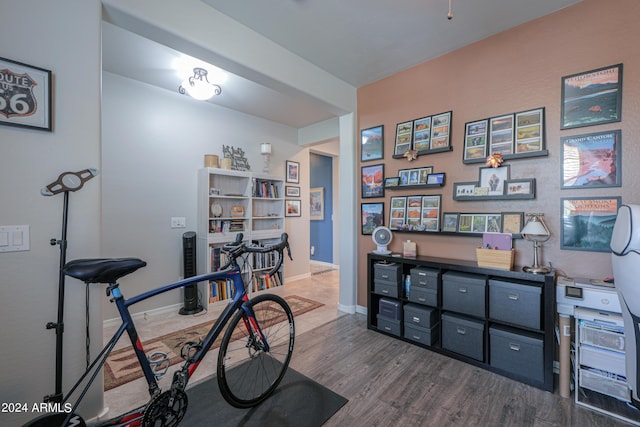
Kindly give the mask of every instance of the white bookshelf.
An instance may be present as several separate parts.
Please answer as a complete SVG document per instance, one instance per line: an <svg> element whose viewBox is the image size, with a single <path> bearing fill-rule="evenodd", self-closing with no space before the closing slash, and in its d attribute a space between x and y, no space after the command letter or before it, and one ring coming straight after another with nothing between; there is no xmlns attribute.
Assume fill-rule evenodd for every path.
<svg viewBox="0 0 640 427"><path fill-rule="evenodd" d="M219 250L224 244L235 240L237 233L243 232L245 242L257 241L262 244L269 244L277 242L284 231L284 182L282 177L248 172L213 168L203 168L198 171L198 226L197 230L198 248L198 267L199 273L214 271L225 262ZM253 267L252 284L246 283L249 293L263 288L282 285L283 271L281 270L278 278L267 281L263 276L270 268L271 260L261 254L253 254L248 257ZM230 297L228 286L222 283L213 285L217 289L212 289L212 284L207 284L205 294L210 304Z"/></svg>

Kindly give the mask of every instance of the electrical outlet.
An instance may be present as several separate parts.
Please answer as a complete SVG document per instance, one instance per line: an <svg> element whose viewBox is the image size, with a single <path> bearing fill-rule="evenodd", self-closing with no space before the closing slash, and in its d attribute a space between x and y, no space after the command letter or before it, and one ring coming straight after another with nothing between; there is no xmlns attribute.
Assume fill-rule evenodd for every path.
<svg viewBox="0 0 640 427"><path fill-rule="evenodd" d="M171 217L171 228L185 228L186 226L186 218L184 217Z"/></svg>
<svg viewBox="0 0 640 427"><path fill-rule="evenodd" d="M310 254L313 256L315 253L315 246L311 246Z"/></svg>

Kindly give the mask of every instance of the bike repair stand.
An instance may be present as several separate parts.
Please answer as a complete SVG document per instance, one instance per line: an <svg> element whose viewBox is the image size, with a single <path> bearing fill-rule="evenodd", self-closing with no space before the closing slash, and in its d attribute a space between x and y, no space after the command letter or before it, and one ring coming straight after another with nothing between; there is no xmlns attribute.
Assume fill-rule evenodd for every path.
<svg viewBox="0 0 640 427"><path fill-rule="evenodd" d="M55 329L56 339L55 393L44 397L44 402L61 403L63 398L62 387L63 334L64 330L64 308L65 276L63 269L66 263L68 207L69 192L81 189L85 182L99 174L96 169L88 169L78 172L65 172L60 175L57 180L41 190L41 194L45 196L51 196L64 192L62 234L60 241L53 238L49 241L52 246L60 245L60 251L57 322L46 323L46 329Z"/></svg>

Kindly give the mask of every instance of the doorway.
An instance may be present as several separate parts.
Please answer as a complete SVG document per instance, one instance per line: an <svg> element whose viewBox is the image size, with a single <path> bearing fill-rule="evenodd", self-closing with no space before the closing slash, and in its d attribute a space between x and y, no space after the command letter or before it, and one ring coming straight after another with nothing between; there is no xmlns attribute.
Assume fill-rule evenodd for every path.
<svg viewBox="0 0 640 427"><path fill-rule="evenodd" d="M333 243L333 161L332 157L327 156L316 153L310 153L310 183L311 195L310 206L313 214L310 220L310 261L329 264L334 264Z"/></svg>

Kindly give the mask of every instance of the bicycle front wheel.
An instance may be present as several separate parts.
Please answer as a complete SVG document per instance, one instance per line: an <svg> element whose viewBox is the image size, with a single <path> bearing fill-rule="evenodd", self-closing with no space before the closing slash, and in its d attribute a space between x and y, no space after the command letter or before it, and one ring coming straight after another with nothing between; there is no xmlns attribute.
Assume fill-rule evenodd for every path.
<svg viewBox="0 0 640 427"><path fill-rule="evenodd" d="M240 309L231 320L225 333L219 351L217 367L217 377L221 393L225 400L234 407L245 408L254 406L266 399L276 388L284 376L293 351L295 332L293 315L290 308L284 299L274 294L262 294L250 300L248 304L255 318L248 316L244 310Z"/></svg>

